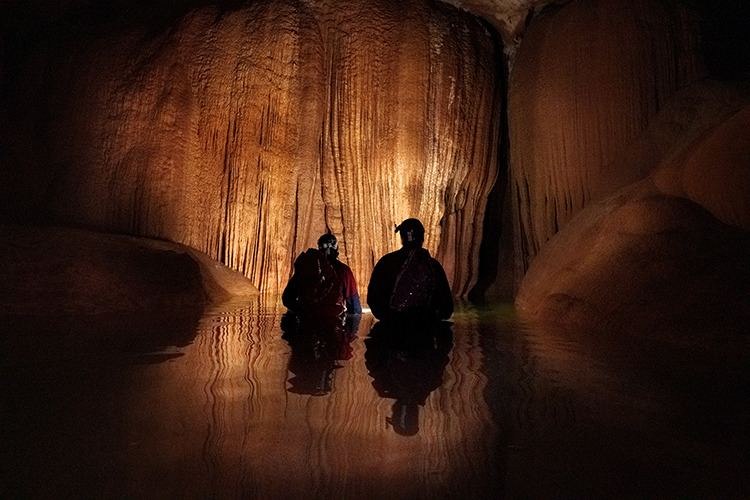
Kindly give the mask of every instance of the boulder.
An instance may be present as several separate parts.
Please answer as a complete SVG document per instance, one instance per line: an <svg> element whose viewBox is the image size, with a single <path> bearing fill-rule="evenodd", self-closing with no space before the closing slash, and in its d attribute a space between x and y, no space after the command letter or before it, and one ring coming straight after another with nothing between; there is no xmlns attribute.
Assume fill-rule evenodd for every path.
<svg viewBox="0 0 750 500"><path fill-rule="evenodd" d="M162 241L58 227L20 227L3 225L0 229L0 313L5 318L22 315L53 316L81 316L118 314L141 315L165 314L169 311L201 310L207 305L235 298L249 298L259 293L246 277L218 263L202 253L184 246Z"/></svg>
<svg viewBox="0 0 750 500"><path fill-rule="evenodd" d="M649 179L586 208L543 247L523 280L516 301L519 312L526 320L557 324L564 327L642 335L657 335L677 340L695 339L724 339L747 333L750 313L750 233L725 224L695 202L660 192Z"/></svg>

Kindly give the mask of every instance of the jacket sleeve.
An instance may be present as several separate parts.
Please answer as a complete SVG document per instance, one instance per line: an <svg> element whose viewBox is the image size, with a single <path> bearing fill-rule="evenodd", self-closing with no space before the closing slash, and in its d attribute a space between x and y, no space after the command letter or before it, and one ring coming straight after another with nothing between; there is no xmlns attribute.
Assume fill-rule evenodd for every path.
<svg viewBox="0 0 750 500"><path fill-rule="evenodd" d="M299 300L300 296L299 285L299 277L294 273L287 284L282 294L282 302L284 306L291 311L298 314L300 313L299 308ZM296 264L299 257L295 261Z"/></svg>
<svg viewBox="0 0 750 500"><path fill-rule="evenodd" d="M344 278L344 293L348 313L357 314L361 314L362 310L359 296L356 281L352 271L348 266L344 266L345 277Z"/></svg>
<svg viewBox="0 0 750 500"><path fill-rule="evenodd" d="M384 275L384 266L382 258L374 268L368 285L367 298L367 302L374 316L379 319L383 319L388 313L389 291L385 290Z"/></svg>
<svg viewBox="0 0 750 500"><path fill-rule="evenodd" d="M298 279L294 276L292 276L286 286L282 294L282 302L284 306L291 311L298 314L302 311L299 310L299 302Z"/></svg>
<svg viewBox="0 0 750 500"><path fill-rule="evenodd" d="M362 314L362 309L359 296L356 291L353 296L347 299L347 310L354 314Z"/></svg>

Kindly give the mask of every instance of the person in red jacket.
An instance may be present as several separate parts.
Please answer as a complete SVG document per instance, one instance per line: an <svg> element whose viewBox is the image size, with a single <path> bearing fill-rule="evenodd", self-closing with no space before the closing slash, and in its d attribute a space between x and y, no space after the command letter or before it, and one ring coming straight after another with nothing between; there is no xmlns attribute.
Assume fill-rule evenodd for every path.
<svg viewBox="0 0 750 500"><path fill-rule="evenodd" d="M298 256L294 263L294 272L282 293L282 302L298 319L307 321L312 319L325 320L329 318L343 318L345 310L345 303L343 295L343 285L337 273L333 268L324 254L316 248L310 248Z"/></svg>
<svg viewBox="0 0 750 500"><path fill-rule="evenodd" d="M362 311L355 278L350 268L338 260L338 246L336 238L331 234L325 234L318 239L318 248L310 248L299 255L294 264L294 273L284 290L282 296L283 304L293 313L302 319L313 317L330 316L359 315Z"/></svg>
<svg viewBox="0 0 750 500"><path fill-rule="evenodd" d="M352 271L347 265L338 260L339 253L337 240L334 235L329 233L321 236L318 241L318 248L327 258L343 285L343 292L347 314L361 314L362 310L356 282Z"/></svg>
<svg viewBox="0 0 750 500"><path fill-rule="evenodd" d="M449 284L443 268L437 260L431 257L428 250L422 248L425 230L419 219L409 218L396 228L396 232L401 233L402 249L383 256L374 267L368 287L367 301L374 316L380 320L411 321L437 321L449 319L453 312L453 300Z"/></svg>

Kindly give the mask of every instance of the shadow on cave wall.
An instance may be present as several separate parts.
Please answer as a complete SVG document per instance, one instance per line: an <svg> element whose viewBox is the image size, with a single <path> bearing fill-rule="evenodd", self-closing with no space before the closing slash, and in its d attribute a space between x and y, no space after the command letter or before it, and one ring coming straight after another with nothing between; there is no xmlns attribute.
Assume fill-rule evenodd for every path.
<svg viewBox="0 0 750 500"><path fill-rule="evenodd" d="M687 4L692 4L700 16L703 35L703 53L711 77L720 80L732 80L750 76L750 29L750 3L740 0L686 0Z"/></svg>

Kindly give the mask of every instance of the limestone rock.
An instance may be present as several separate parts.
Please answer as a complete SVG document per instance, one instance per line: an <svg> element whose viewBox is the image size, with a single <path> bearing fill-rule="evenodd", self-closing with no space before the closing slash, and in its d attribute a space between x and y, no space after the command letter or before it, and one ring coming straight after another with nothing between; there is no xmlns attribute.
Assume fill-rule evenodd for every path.
<svg viewBox="0 0 750 500"><path fill-rule="evenodd" d="M512 196L516 207L517 252L526 268L545 242L591 201L593 181L603 167L613 160L642 132L670 94L703 76L697 19L684 6L667 0L640 2L625 0L577 0L560 7L546 9L531 23L517 54L509 87L508 110Z"/></svg>
<svg viewBox="0 0 750 500"><path fill-rule="evenodd" d="M701 205L723 222L750 231L750 150L750 105L747 105L719 125L708 131L691 145L683 154L662 166L654 175L655 181L662 191L675 196L683 196Z"/></svg>
<svg viewBox="0 0 750 500"><path fill-rule="evenodd" d="M444 0L444 1L465 9L484 18L494 26L502 36L504 51L508 57L511 68L516 51L522 40L530 18L547 4L564 4L571 0Z"/></svg>
<svg viewBox="0 0 750 500"><path fill-rule="evenodd" d="M522 283L516 302L519 310L525 318L574 328L583 327L589 330L662 335L675 339L685 339L695 335L720 338L747 332L750 312L750 234L721 222L693 201L663 194L647 179L621 193L588 207L551 239L538 255Z"/></svg>
<svg viewBox="0 0 750 500"><path fill-rule="evenodd" d="M501 95L499 43L479 19L448 5L424 0L397 2L373 0L337 1L260 0L242 6L218 4L148 21L146 15L85 26L58 40L60 47L46 46L26 69L29 80L13 91L14 108L30 110L13 116L13 130L33 129L26 151L36 151L36 158L15 157L4 162L11 174L2 189L15 198L4 214L23 206L44 222L171 240L199 250L246 275L262 292L280 292L290 275L294 259L329 229L339 238L342 260L352 267L361 289L365 289L374 261L400 245L392 227L407 217L420 217L427 230L426 247L443 262L456 294L465 294L476 280L479 243L487 195L497 177Z"/></svg>
<svg viewBox="0 0 750 500"><path fill-rule="evenodd" d="M628 145L613 161L603 167L593 182L594 198L599 199L612 194L620 189L645 178L658 169L663 171L659 176L664 177L679 168L680 163L692 155L690 151L699 149L695 143L717 127L727 128L732 125L721 125L728 119L750 104L750 82L745 81L725 82L707 79L680 90L667 100L642 134ZM743 142L744 136L734 125L734 134L738 135L737 140L729 140L712 160L711 164L704 165L705 169L712 171L712 182L717 182L724 173L716 170L716 166L731 161L732 156L738 159L737 151L747 147ZM669 192L676 195L685 196L676 185L669 188ZM732 202L741 204L746 201L746 196L732 198ZM662 189L668 189L665 178L660 182ZM695 197L690 199L700 203Z"/></svg>
<svg viewBox="0 0 750 500"><path fill-rule="evenodd" d="M696 335L724 337L729 332L745 333L750 311L747 305L750 292L750 226L747 194L750 190L749 142L747 131L750 124L749 94L745 86L706 81L679 92L658 114L643 135L631 144L627 151L600 173L599 196L610 195L586 208L544 246L523 281L516 301L526 317L573 327L599 327L619 332L668 333L675 338ZM629 187L622 187L644 178Z"/></svg>
<svg viewBox="0 0 750 500"><path fill-rule="evenodd" d="M201 308L209 303L257 295L257 291L244 276L213 261L204 254L177 244L153 240L63 228L41 228L0 226L0 276L0 316L25 315L51 316L60 315L152 314Z"/></svg>

